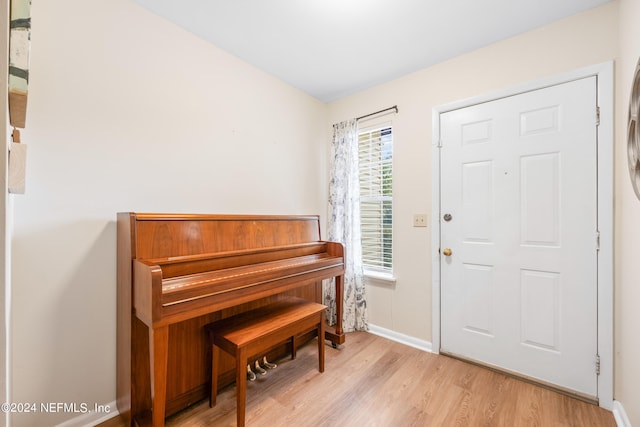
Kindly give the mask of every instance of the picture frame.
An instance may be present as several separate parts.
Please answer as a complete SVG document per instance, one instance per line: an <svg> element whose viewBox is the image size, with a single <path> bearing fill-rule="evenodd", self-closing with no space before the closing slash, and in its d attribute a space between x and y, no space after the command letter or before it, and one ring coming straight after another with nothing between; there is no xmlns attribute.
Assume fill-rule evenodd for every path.
<svg viewBox="0 0 640 427"><path fill-rule="evenodd" d="M9 47L8 101L10 124L15 128L24 128L26 125L26 118L29 72L30 35L31 31L31 18L30 14L31 4L31 0L11 0L10 5L10 24Z"/></svg>

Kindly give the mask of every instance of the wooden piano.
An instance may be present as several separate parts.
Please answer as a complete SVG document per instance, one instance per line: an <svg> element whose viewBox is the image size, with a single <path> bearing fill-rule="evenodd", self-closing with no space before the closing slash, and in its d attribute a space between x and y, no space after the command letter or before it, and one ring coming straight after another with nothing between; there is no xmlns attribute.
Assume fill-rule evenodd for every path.
<svg viewBox="0 0 640 427"><path fill-rule="evenodd" d="M281 216L117 213L117 407L127 425L164 425L164 418L206 397L210 378L210 350L203 326L217 320L268 304L287 294L321 302L323 279L335 278L337 318L335 328L327 327L325 338L335 345L343 343L345 339L342 327L342 306L344 263L344 249L340 243L320 241L319 216ZM230 384L233 380L234 363L232 359L222 364L218 385ZM283 347L280 356L287 350Z"/></svg>

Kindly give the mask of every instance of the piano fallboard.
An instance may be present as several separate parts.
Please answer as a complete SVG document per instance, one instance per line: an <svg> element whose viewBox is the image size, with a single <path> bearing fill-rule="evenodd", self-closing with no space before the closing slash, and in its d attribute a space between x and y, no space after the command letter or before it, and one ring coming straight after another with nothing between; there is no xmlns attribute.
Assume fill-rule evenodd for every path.
<svg viewBox="0 0 640 427"><path fill-rule="evenodd" d="M153 264L151 260L134 261L134 311L137 317L149 326L174 323L224 309L232 306L277 294L314 281L332 278L344 274L344 257L321 253L217 270L164 278L162 265Z"/></svg>
<svg viewBox="0 0 640 427"><path fill-rule="evenodd" d="M317 254L283 260L273 261L232 268L165 279L162 282L162 307L169 307L177 304L188 303L200 299L245 289L269 283L273 283L285 278L306 276L336 267L340 268L344 265L340 257L333 257L326 254Z"/></svg>

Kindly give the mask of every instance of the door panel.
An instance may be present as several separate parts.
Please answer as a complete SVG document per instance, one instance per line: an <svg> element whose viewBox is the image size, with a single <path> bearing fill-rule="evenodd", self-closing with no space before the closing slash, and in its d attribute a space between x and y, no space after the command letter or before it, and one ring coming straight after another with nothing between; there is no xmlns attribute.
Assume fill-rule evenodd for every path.
<svg viewBox="0 0 640 427"><path fill-rule="evenodd" d="M559 247L560 217L559 203L560 189L559 169L560 165L559 153L546 153L533 156L526 156L521 159L521 194L521 245Z"/></svg>
<svg viewBox="0 0 640 427"><path fill-rule="evenodd" d="M590 77L441 114L441 214L451 214L451 221L441 220L441 246L452 250L451 256L441 256L441 350L541 380L591 396L597 396L595 361L597 350L597 233L596 78Z"/></svg>
<svg viewBox="0 0 640 427"><path fill-rule="evenodd" d="M462 165L463 184L462 187L462 207L463 211L474 212L474 215L469 215L462 218L463 224L463 236L466 242L481 242L488 243L492 241L492 232L493 228L492 224L493 216L493 164L489 161L481 161L483 162L469 163Z"/></svg>

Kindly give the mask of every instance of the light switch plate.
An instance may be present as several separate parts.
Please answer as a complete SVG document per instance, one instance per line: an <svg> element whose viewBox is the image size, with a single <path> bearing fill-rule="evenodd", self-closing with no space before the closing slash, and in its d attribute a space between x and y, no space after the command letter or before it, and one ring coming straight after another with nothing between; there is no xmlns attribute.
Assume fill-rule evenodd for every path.
<svg viewBox="0 0 640 427"><path fill-rule="evenodd" d="M25 194L26 169L26 164L27 148L26 144L20 143L11 143L10 146L9 156L8 189L9 193L16 194Z"/></svg>
<svg viewBox="0 0 640 427"><path fill-rule="evenodd" d="M413 217L413 226L416 227L427 227L427 223L428 217L427 219L427 214L414 214Z"/></svg>

